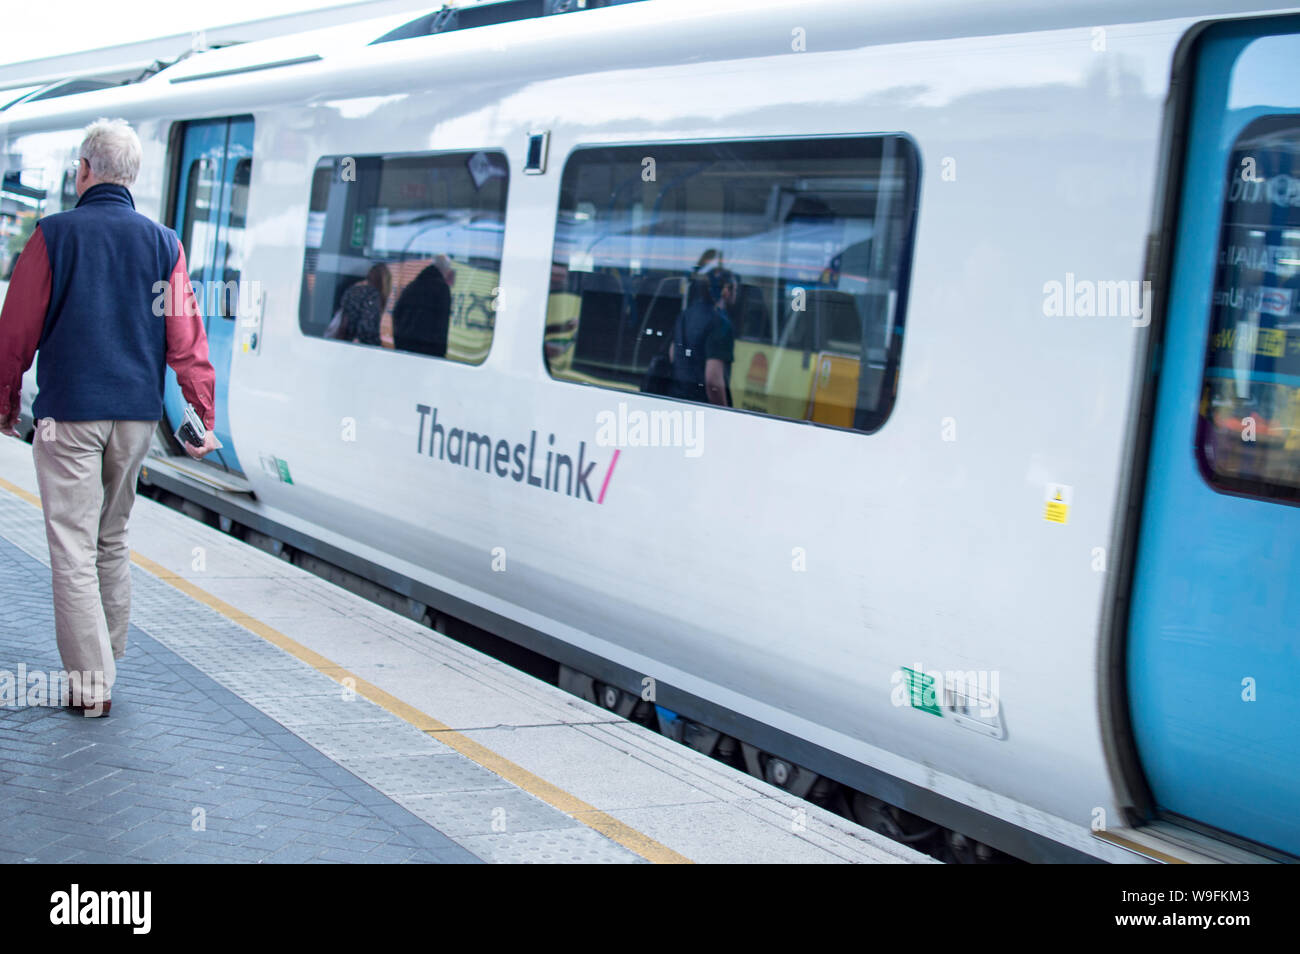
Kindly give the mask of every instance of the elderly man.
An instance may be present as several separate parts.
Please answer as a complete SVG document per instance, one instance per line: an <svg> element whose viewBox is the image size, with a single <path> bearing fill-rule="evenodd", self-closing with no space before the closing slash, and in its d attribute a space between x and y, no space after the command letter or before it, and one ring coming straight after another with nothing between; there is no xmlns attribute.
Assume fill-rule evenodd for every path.
<svg viewBox="0 0 1300 954"><path fill-rule="evenodd" d="M39 349L34 456L50 551L57 644L72 686L74 710L91 717L109 714L117 660L124 656L130 608L130 567L127 526L138 474L163 411L165 363L175 370L183 393L209 429L204 445L185 448L197 458L214 449L214 380L202 319L187 276L185 254L175 233L136 211L130 190L143 160L140 140L124 120L99 120L86 128L76 172L77 207L41 220L16 263L0 318L0 432L16 436L22 377Z"/></svg>

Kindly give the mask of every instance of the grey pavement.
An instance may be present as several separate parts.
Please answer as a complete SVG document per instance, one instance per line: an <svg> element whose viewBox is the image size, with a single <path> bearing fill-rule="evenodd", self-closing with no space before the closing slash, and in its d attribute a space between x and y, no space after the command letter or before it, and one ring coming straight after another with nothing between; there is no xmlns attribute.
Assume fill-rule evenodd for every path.
<svg viewBox="0 0 1300 954"><path fill-rule="evenodd" d="M51 705L0 705L0 862L477 862L479 858L199 670L134 625L107 718L88 719ZM22 664L28 686L10 688L7 701L16 702L61 667L55 642L48 570L38 560L0 539L0 671L16 677ZM221 618L176 593L170 608L178 623L194 628ZM280 703L291 717L300 704L322 704L327 697L303 699L290 695ZM134 569L137 597L156 598L147 579ZM374 732L381 743L397 719L375 721ZM265 657L271 664L296 661L270 646L279 657Z"/></svg>

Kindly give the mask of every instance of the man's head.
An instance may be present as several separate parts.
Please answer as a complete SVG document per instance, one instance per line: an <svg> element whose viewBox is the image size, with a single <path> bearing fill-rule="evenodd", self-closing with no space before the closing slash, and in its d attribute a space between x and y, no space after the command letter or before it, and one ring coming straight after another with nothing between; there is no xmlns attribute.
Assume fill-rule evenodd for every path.
<svg viewBox="0 0 1300 954"><path fill-rule="evenodd" d="M125 120L99 119L87 127L80 147L75 189L79 197L92 186L103 183L111 183L129 187L134 184L142 162L142 147L138 136Z"/></svg>
<svg viewBox="0 0 1300 954"><path fill-rule="evenodd" d="M720 266L710 269L707 273L710 297L714 303L726 309L730 307L735 301L738 293L738 275Z"/></svg>

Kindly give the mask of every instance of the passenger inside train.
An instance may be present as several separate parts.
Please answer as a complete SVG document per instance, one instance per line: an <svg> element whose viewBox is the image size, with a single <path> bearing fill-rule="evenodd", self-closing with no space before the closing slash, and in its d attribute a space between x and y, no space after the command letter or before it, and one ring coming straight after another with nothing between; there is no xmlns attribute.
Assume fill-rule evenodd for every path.
<svg viewBox="0 0 1300 954"><path fill-rule="evenodd" d="M481 152L413 156L352 156L321 159L313 175L298 323L304 334L475 364L487 358L494 330L508 174L501 154ZM387 268L391 292L379 295L379 316L375 317L372 300L365 313L365 333L337 338L343 290L357 286L377 264ZM363 288L352 294L369 298Z"/></svg>
<svg viewBox="0 0 1300 954"><path fill-rule="evenodd" d="M354 284L345 291L340 301L339 308L324 336L340 340L381 346L380 325L392 284L391 274L384 263L375 263L369 270L365 279Z"/></svg>
<svg viewBox="0 0 1300 954"><path fill-rule="evenodd" d="M906 291L903 251L912 209L908 197L915 181L912 147L905 140L892 138L819 141L816 151L796 142L682 144L656 150L654 175L644 174L644 151L631 146L579 149L567 163L561 188L546 325L545 356L552 377L602 387L688 399L766 415L871 431L887 416L897 377ZM699 335L712 335L722 382L707 386L709 360L694 368ZM723 271L722 249L730 265L744 272L744 278L721 283L712 299L707 277ZM670 371L666 352L671 344L675 353L691 350L690 362ZM675 346L682 315L688 314L690 345ZM704 310L720 309L726 322L705 321L700 299ZM682 279L688 273L707 280L696 283Z"/></svg>
<svg viewBox="0 0 1300 954"><path fill-rule="evenodd" d="M439 254L401 293L393 310L392 321L393 347L399 350L441 357L446 355L450 329L451 301L451 290L455 280L455 272L447 255Z"/></svg>
<svg viewBox="0 0 1300 954"><path fill-rule="evenodd" d="M673 397L725 406L732 406L728 382L734 355L734 332L729 313L736 301L739 285L738 277L721 266L721 257L710 249L701 259L690 279L688 298L691 302L678 318L669 350Z"/></svg>

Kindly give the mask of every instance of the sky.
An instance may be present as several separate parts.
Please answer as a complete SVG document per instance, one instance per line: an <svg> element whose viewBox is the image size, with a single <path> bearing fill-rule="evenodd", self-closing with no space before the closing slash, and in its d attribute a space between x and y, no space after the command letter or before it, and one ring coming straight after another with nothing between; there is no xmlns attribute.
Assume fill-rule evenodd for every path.
<svg viewBox="0 0 1300 954"><path fill-rule="evenodd" d="M26 0L6 5L0 37L0 65L148 39L308 10L341 5L349 0L222 0L218 4L188 2L184 0L119 0L115 2L100 0L57 0L55 4Z"/></svg>

